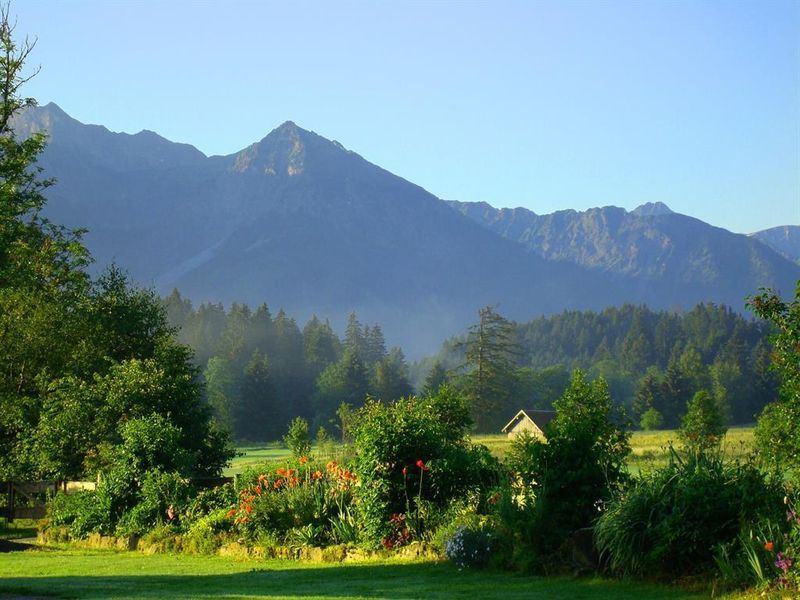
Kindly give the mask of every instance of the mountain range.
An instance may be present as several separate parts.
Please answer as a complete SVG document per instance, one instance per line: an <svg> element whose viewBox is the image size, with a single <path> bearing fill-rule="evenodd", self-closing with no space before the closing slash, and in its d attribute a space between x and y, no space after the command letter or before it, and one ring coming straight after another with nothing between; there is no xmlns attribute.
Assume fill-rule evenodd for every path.
<svg viewBox="0 0 800 600"><path fill-rule="evenodd" d="M688 308L700 301L726 303L742 311L745 296L767 285L789 294L800 277L800 265L785 257L780 235L738 235L671 211L664 204L646 204L630 212L614 207L539 215L525 209L496 209L484 203L445 202L416 185L382 169L339 144L287 121L256 143L232 155L208 157L190 145L173 143L148 130L132 135L112 132L101 126L82 124L53 104L27 109L14 123L18 136L45 129L50 141L39 161L45 176L56 177L57 184L48 189L47 216L58 223L88 229L85 241L99 268L113 261L128 270L133 280L165 294L175 287L195 302L265 302L303 320L315 313L340 325L352 310L364 321L381 323L388 340L415 355L435 349L444 337L461 332L486 304L499 304L501 314L519 320L569 309L597 309L626 302L645 303L655 308Z"/></svg>

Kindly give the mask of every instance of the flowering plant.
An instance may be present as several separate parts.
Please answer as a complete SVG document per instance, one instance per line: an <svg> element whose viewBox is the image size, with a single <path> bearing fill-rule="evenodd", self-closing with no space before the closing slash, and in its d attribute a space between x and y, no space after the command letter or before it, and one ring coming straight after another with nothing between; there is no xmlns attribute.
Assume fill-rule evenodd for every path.
<svg viewBox="0 0 800 600"><path fill-rule="evenodd" d="M248 482L239 489L237 501L230 506L226 516L233 521L234 529L246 537L254 538L263 533L273 533L285 537L288 532L310 526L322 533L316 537L330 533L331 520L344 513L351 503L353 488L358 479L355 473L331 460L325 465L311 463L306 457L299 457L297 468L290 466L269 470L256 474L251 472Z"/></svg>

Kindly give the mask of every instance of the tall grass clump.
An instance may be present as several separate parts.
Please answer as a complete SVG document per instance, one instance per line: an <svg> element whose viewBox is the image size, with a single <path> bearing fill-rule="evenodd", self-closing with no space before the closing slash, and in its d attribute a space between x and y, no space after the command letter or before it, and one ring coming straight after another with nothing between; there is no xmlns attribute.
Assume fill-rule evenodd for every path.
<svg viewBox="0 0 800 600"><path fill-rule="evenodd" d="M715 552L720 545L733 543L744 529L757 527L760 520L775 513L783 492L779 481L767 477L750 461L726 461L722 451L718 448L710 450L671 451L669 462L665 467L643 474L624 492L611 501L596 523L595 534L598 548L611 570L617 574L659 579L714 572L716 567Z"/></svg>

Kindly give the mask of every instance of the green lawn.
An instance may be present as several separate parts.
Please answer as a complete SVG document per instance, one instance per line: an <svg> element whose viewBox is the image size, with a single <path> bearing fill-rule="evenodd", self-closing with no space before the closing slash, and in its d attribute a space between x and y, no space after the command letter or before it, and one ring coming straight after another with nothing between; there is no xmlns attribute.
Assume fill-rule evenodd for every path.
<svg viewBox="0 0 800 600"><path fill-rule="evenodd" d="M288 458L291 454L288 448L282 447L276 443L270 443L257 446L246 446L237 448L237 455L232 461L230 466L224 470L224 476L230 476L240 473L247 468L262 465L265 463Z"/></svg>
<svg viewBox="0 0 800 600"><path fill-rule="evenodd" d="M299 598L372 599L438 599L467 598L471 600L531 600L561 598L577 600L663 600L701 598L709 597L669 588L590 578L579 579L530 577L507 572L459 570L448 563L380 561L338 564L277 561L236 560L232 558L178 555L147 555L131 552L60 550L13 552L0 555L0 597L17 595L117 599L156 598L196 599L215 598Z"/></svg>

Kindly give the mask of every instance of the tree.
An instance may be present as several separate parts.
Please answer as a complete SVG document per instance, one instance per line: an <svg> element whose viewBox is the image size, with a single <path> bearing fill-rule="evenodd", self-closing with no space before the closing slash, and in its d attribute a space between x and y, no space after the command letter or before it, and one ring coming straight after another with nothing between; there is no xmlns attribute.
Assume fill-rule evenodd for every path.
<svg viewBox="0 0 800 600"><path fill-rule="evenodd" d="M55 225L40 215L45 203L44 190L53 184L52 180L39 178L40 170L35 167L35 161L46 145L46 135L39 131L22 140L17 138L12 128L12 119L19 111L36 105L35 99L20 97L19 89L37 73L23 76L23 67L35 45L26 38L20 45L13 39L14 27L9 17L9 5L0 8L0 287L30 287L55 291L81 291L88 279L83 269L89 261L88 253L80 241L82 232Z"/></svg>
<svg viewBox="0 0 800 600"><path fill-rule="evenodd" d="M238 439L255 441L274 440L279 438L290 418L290 409L275 392L268 358L258 350L254 350L242 374L239 389L239 400L234 412L235 431Z"/></svg>
<svg viewBox="0 0 800 600"><path fill-rule="evenodd" d="M448 383L449 379L448 373L441 361L436 360L427 375L422 390L422 395L431 395L436 394L440 387L444 384Z"/></svg>
<svg viewBox="0 0 800 600"><path fill-rule="evenodd" d="M727 430L725 426L724 412L717 398L704 390L696 392L687 405L687 412L683 418L679 434L689 448L700 451L718 446Z"/></svg>
<svg viewBox="0 0 800 600"><path fill-rule="evenodd" d="M640 421L640 426L642 430L649 431L659 429L663 426L663 417L656 409L651 407L642 414Z"/></svg>
<svg viewBox="0 0 800 600"><path fill-rule="evenodd" d="M408 369L402 351L398 348L392 348L375 366L371 386L373 395L386 402L412 395L412 389L408 379Z"/></svg>
<svg viewBox="0 0 800 600"><path fill-rule="evenodd" d="M800 420L800 281L798 281L793 302L785 302L772 290L762 290L760 294L748 299L748 307L758 316L771 322L778 331L771 338L773 349L772 357L773 368L778 374L781 380L778 400L766 406L758 421L755 434L758 450L765 459L775 468L780 471L785 471L796 477L800 472Z"/></svg>
<svg viewBox="0 0 800 600"><path fill-rule="evenodd" d="M287 434L282 439L291 452L294 457L298 458L309 454L311 447L311 440L310 436L309 425L307 421L301 417L297 417L291 422Z"/></svg>
<svg viewBox="0 0 800 600"><path fill-rule="evenodd" d="M474 420L479 431L488 431L500 422L509 408L511 399L509 392L513 387L515 369L514 360L518 353L513 324L498 314L491 305L479 310L479 323L470 327L465 345L466 349L465 366L468 370L464 378L464 389L472 410Z"/></svg>
<svg viewBox="0 0 800 600"><path fill-rule="evenodd" d="M46 201L43 191L54 182L41 178L35 162L46 141L42 132L18 140L11 126L18 110L35 105L33 100L19 97L18 90L27 79L21 75L24 62L34 46L27 41L18 47L13 40L7 5L0 9L0 479L81 476L105 452L101 449L124 442L126 424L137 419L164 419L176 432L176 442L188 458L185 474L218 474L233 454L224 435L212 425L209 407L202 403L197 371L192 365L189 349L175 342L162 303L152 291L133 287L121 270L113 266L92 283L85 269L90 257L80 242L80 233L53 224L40 215Z"/></svg>
<svg viewBox="0 0 800 600"><path fill-rule="evenodd" d="M208 403L212 410L213 416L219 427L232 433L234 429L234 413L239 403L238 387L236 377L228 359L217 357L211 357L208 362L207 366L203 373L206 386L206 395Z"/></svg>

